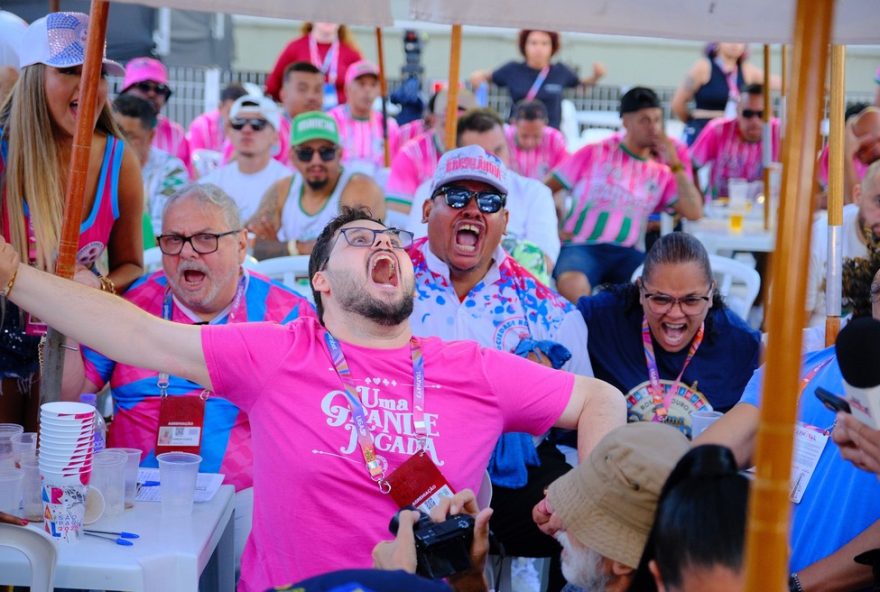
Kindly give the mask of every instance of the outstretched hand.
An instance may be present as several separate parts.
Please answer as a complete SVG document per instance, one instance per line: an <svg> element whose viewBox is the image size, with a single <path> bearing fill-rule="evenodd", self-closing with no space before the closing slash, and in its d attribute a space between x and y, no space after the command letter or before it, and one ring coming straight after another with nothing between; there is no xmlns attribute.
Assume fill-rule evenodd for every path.
<svg viewBox="0 0 880 592"><path fill-rule="evenodd" d="M849 414L840 412L837 416L837 422L835 428L832 432L832 439L838 445L842 457L860 468L880 475L880 430L873 429Z"/></svg>

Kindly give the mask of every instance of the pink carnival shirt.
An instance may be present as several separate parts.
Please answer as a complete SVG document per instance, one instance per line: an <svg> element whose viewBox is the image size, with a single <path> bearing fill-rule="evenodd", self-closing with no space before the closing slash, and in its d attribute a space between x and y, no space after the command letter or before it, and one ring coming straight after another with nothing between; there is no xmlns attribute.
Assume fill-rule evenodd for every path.
<svg viewBox="0 0 880 592"><path fill-rule="evenodd" d="M386 186L386 199L390 202L401 204L410 207L418 187L425 181L431 178L443 153L443 149L440 138L434 130L429 130L402 146L392 162L390 173Z"/></svg>
<svg viewBox="0 0 880 592"><path fill-rule="evenodd" d="M343 148L342 158L344 162L367 162L379 168L385 168L384 153L384 137L381 114L372 110L369 119L358 119L352 115L348 105L339 105L328 112L337 122L340 138ZM393 160L398 150L398 139L399 129L395 119L388 117L387 121L390 156Z"/></svg>
<svg viewBox="0 0 880 592"><path fill-rule="evenodd" d="M152 145L157 148L178 157L188 166L190 162L190 153L184 129L181 125L169 119L163 115L159 113L158 120Z"/></svg>
<svg viewBox="0 0 880 592"><path fill-rule="evenodd" d="M203 327L202 344L213 389L247 412L252 428L254 499L253 528L244 551L239 592L261 591L333 570L371 567L371 550L378 541L389 538L388 521L398 509L392 498L379 492L365 466L343 387L324 343L324 328L312 317L287 324L253 323ZM425 370L425 410L428 427L426 451L454 490L478 489L498 437L504 431L543 433L557 421L569 400L574 377L506 353L483 348L469 341L444 342L436 338L420 338ZM351 370L353 384L362 398L377 454L391 473L419 449L412 421L412 362L409 346L384 350L340 344Z"/></svg>
<svg viewBox="0 0 880 592"><path fill-rule="evenodd" d="M401 146L428 130L426 129L424 119L416 119L399 126L399 134L398 139L400 147Z"/></svg>
<svg viewBox="0 0 880 592"><path fill-rule="evenodd" d="M743 140L739 131L737 118L718 118L709 122L689 150L694 164L698 169L711 162L712 166L707 194L713 198L727 196L727 181L732 178L743 178L749 181L758 181L762 179L762 142L749 143ZM772 160L778 160L779 150L779 120L771 119Z"/></svg>
<svg viewBox="0 0 880 592"><path fill-rule="evenodd" d="M541 142L536 148L528 150L519 147L516 138L516 127L512 125L505 125L505 133L510 153L510 169L523 176L532 178L543 182L549 172L558 166L568 155L564 136L560 131L545 125Z"/></svg>
<svg viewBox="0 0 880 592"><path fill-rule="evenodd" d="M830 155L829 146L827 145L822 149L819 160L819 181L822 186L827 188L829 180L829 169ZM853 160L854 169L860 182L863 179L870 165L866 165L854 155Z"/></svg>
<svg viewBox="0 0 880 592"><path fill-rule="evenodd" d="M221 151L222 146L225 138L222 119L219 110L215 110L201 114L192 121L187 132L186 136L191 154L198 150L204 150Z"/></svg>
<svg viewBox="0 0 880 592"><path fill-rule="evenodd" d="M567 159L552 174L573 196L573 205L562 220L562 229L574 236L565 244L584 244L607 243L630 247L638 243L648 216L652 213L665 210L676 201L676 184L674 176L666 165L636 157L625 148L620 136L613 136L603 141L585 146Z"/></svg>

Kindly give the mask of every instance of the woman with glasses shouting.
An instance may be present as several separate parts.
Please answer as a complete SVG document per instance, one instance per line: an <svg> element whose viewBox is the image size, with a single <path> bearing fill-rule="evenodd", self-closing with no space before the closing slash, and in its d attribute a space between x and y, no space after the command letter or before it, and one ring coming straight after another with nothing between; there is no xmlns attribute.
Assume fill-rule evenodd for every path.
<svg viewBox="0 0 880 592"><path fill-rule="evenodd" d="M627 396L628 421L651 421L668 423L690 435L690 413L699 410L727 411L737 402L760 359L760 335L727 307L717 292L706 250L695 237L675 231L660 238L646 255L642 275L634 283L609 286L595 295L583 298L577 303L588 327L588 349L595 376L616 386Z"/></svg>
<svg viewBox="0 0 880 592"><path fill-rule="evenodd" d="M84 58L82 42L88 25L88 16L80 13L52 13L32 23L24 32L21 57L21 78L7 101L0 108L0 195L2 199L2 236L17 248L23 261L43 270L55 270L75 130L79 117L86 117L94 127L82 211L77 213L81 221L75 280L108 292L121 292L143 272L142 253L143 186L137 156L126 148L107 104L107 74L122 75L123 67L105 58L93 113L79 112L80 77ZM39 400L36 383L39 376L38 345L47 328L40 320L20 312L13 304L6 302L0 330L0 422L22 423L29 431L35 430ZM107 275L99 275L95 264L107 254Z"/></svg>

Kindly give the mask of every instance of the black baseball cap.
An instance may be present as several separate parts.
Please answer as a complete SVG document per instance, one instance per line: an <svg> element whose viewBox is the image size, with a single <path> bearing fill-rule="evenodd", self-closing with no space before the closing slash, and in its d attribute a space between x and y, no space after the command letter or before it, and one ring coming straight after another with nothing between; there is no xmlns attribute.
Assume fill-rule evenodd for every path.
<svg viewBox="0 0 880 592"><path fill-rule="evenodd" d="M661 108L661 103L656 93L648 87L633 87L621 97L620 106L620 115L637 111L647 108Z"/></svg>

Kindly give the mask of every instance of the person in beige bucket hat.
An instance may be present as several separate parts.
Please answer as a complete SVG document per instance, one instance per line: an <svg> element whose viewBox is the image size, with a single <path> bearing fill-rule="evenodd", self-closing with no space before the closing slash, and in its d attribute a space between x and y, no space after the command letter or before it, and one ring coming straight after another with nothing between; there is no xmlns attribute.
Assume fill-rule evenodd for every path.
<svg viewBox="0 0 880 592"><path fill-rule="evenodd" d="M588 592L626 590L637 567L654 520L655 512L662 487L677 462L689 449L688 440L681 432L664 424L641 422L618 427L600 441L587 460L551 484L546 498L535 508L536 521L544 531L555 535L562 545L562 571L568 581Z"/></svg>

